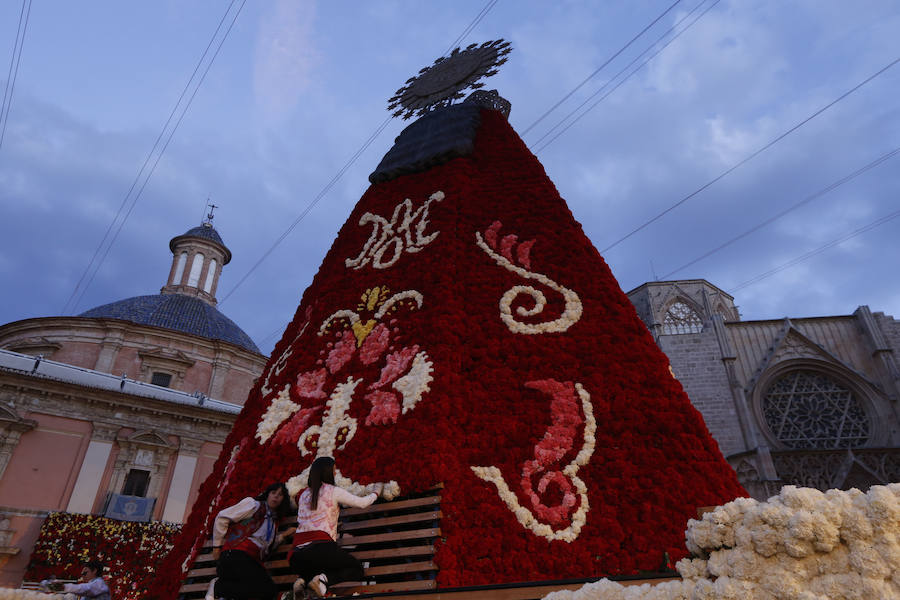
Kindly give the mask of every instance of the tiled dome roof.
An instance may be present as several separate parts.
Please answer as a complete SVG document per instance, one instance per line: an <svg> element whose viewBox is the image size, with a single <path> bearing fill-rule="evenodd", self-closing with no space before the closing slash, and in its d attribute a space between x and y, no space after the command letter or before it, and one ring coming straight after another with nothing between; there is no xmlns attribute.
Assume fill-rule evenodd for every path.
<svg viewBox="0 0 900 600"><path fill-rule="evenodd" d="M223 241L215 228L210 225L202 225L193 228L186 232L183 236L189 236L198 237L211 240L223 245L225 245Z"/></svg>
<svg viewBox="0 0 900 600"><path fill-rule="evenodd" d="M198 238L210 241L220 246L225 255L223 264L227 264L231 259L231 253L214 227L209 223L205 223L201 225L193 228L182 234L171 239L169 245L171 252L175 252L176 243L186 238Z"/></svg>
<svg viewBox="0 0 900 600"><path fill-rule="evenodd" d="M78 316L92 318L115 318L140 324L170 329L206 338L220 340L235 344L256 353L261 353L251 338L238 326L213 306L195 297L178 294L159 294L133 297L93 308Z"/></svg>

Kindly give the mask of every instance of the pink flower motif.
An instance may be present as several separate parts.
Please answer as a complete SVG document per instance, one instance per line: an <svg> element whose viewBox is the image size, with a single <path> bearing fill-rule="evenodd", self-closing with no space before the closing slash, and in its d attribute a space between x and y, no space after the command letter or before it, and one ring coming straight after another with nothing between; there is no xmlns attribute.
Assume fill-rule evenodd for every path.
<svg viewBox="0 0 900 600"><path fill-rule="evenodd" d="M379 389L394 382L400 375L408 369L410 363L419 350L417 345L404 348L398 352L390 353L386 359L386 364L382 369L379 380L368 387L371 389Z"/></svg>
<svg viewBox="0 0 900 600"><path fill-rule="evenodd" d="M365 339L359 351L361 362L366 365L372 364L380 358L389 344L390 336L390 330L383 324L378 324L369 334Z"/></svg>
<svg viewBox="0 0 900 600"><path fill-rule="evenodd" d="M358 349L354 330L349 329L337 334L337 341L323 344L328 350L324 363L325 367L303 372L298 377L293 390L298 397L312 399L322 399L327 397L332 384L329 380L350 363L356 356L363 365L373 365L383 358L385 363L381 370L379 380L367 387L372 391L364 397L372 405L365 421L365 425L386 425L395 424L402 411L400 394L392 389L381 389L392 384L408 371L413 360L419 351L419 346L404 347L400 350L386 353L391 346L392 331L386 324L378 323L366 336ZM323 410L323 405L298 411L279 428L273 439L274 443L294 443L312 423L312 419ZM317 364L323 364L320 359Z"/></svg>
<svg viewBox="0 0 900 600"><path fill-rule="evenodd" d="M491 225L485 232L484 237L490 247L495 249L497 244L497 234L502 225L501 221L495 220Z"/></svg>
<svg viewBox="0 0 900 600"><path fill-rule="evenodd" d="M536 240L529 240L519 245L517 249L517 258L519 263L527 269L531 269L530 260L530 251Z"/></svg>
<svg viewBox="0 0 900 600"><path fill-rule="evenodd" d="M289 445L294 444L301 434L306 430L314 416L322 410L321 406L318 407L304 408L296 412L288 423L280 428L273 439L273 444L282 444Z"/></svg>
<svg viewBox="0 0 900 600"><path fill-rule="evenodd" d="M400 413L400 405L398 397L395 393L383 391L376 391L368 393L365 397L372 405L372 408L367 417L365 423L367 425L387 425L396 423Z"/></svg>
<svg viewBox="0 0 900 600"><path fill-rule="evenodd" d="M553 525L560 525L566 521L576 502L571 481L557 468L553 468L573 446L578 427L584 422L579 412L576 394L572 383L548 379L528 382L525 386L540 391L551 396L550 406L552 423L534 449L534 459L523 463L521 484L523 492L530 500L535 513L543 520ZM563 497L561 501L549 507L541 497L547 492L550 483L555 483ZM537 491L535 491L532 477L543 473L537 484Z"/></svg>
<svg viewBox="0 0 900 600"><path fill-rule="evenodd" d="M356 339L352 331L346 330L339 341L334 345L326 360L326 365L329 371L333 374L337 372L350 361L356 350Z"/></svg>
<svg viewBox="0 0 900 600"><path fill-rule="evenodd" d="M536 240L529 240L517 245L519 237L515 234L508 234L499 239L499 251L501 255L514 265L517 262L527 269L531 269L530 260L530 252ZM494 221L491 225L484 233L484 239L488 246L493 250L498 250L498 234L503 224L499 221ZM515 247L515 259L513 256L513 250Z"/></svg>
<svg viewBox="0 0 900 600"><path fill-rule="evenodd" d="M322 389L325 383L326 377L326 372L324 368L313 371L304 372L299 375L294 389L297 394L302 397L316 399L325 398L326 394Z"/></svg>

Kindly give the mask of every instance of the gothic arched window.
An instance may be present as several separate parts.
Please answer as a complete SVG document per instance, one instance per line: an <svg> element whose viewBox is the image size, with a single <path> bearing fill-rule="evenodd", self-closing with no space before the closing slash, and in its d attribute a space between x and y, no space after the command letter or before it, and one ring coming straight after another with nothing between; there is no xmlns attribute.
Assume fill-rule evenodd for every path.
<svg viewBox="0 0 900 600"><path fill-rule="evenodd" d="M681 334L698 333L702 331L703 325L701 318L693 309L683 302L676 301L668 308L663 321L663 334Z"/></svg>
<svg viewBox="0 0 900 600"><path fill-rule="evenodd" d="M762 399L762 412L767 425L778 440L790 448L801 449L827 449L861 447L869 440L871 427L869 418L862 404L852 391L823 373L809 370L796 370L783 375L768 387Z"/></svg>

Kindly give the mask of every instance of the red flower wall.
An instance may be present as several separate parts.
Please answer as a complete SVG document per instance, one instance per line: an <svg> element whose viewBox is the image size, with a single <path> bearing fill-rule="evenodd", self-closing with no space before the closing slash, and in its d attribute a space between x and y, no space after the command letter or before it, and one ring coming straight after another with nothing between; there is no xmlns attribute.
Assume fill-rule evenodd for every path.
<svg viewBox="0 0 900 600"><path fill-rule="evenodd" d="M674 560L685 555L684 526L699 506L719 504L745 494L679 383L669 373L668 362L538 162L499 113L484 110L473 153L428 170L369 187L342 228L231 433L212 476L204 483L192 514L150 593L152 597L175 598L185 560L208 534L215 512L275 481L301 474L327 439L324 418L337 410L332 398L339 385L357 382L336 438L334 456L343 475L361 484L395 480L405 495L442 483L443 539L437 553L439 587L631 573L659 568L666 551ZM570 527L583 506L584 523L570 541L548 539L523 526L494 484L475 474L475 466L496 468L517 502L554 533ZM255 433L275 397L284 388L298 409L261 444ZM429 388L413 403L399 391L417 353L432 365ZM378 287L381 301L397 293L415 291L381 317L365 292ZM373 252L382 240L368 213L396 223L379 259ZM412 216L436 191L444 194L410 222L409 233L401 232L404 214ZM529 326L560 322L545 333L516 332L509 320ZM546 300L542 312L529 294L516 292L516 285L538 290ZM591 421L597 425L592 452L586 454ZM511 294L510 313L502 319L501 299ZM368 256L370 260L357 268L347 263Z"/></svg>
<svg viewBox="0 0 900 600"><path fill-rule="evenodd" d="M63 513L50 513L42 525L24 577L25 581L39 581L53 577L60 579L79 579L83 563L97 559L105 565L104 577L109 585L112 597L118 600L136 600L144 597L155 575L156 568L172 547L180 526L163 522L143 523L121 521L90 515Z"/></svg>

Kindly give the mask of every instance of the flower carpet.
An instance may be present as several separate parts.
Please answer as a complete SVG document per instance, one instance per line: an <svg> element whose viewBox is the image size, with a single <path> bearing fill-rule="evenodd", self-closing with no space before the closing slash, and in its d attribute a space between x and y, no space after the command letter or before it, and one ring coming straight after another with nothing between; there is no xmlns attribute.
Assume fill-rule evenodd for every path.
<svg viewBox="0 0 900 600"><path fill-rule="evenodd" d="M441 537L436 553L438 587L625 574L658 569L668 554L674 561L687 555L682 526L698 506L717 505L746 495L644 324L540 165L499 112L480 111L472 153L370 186L342 227L240 415L210 478L201 487L195 508L149 593L154 598L171 599L209 532L216 512L276 480L287 481L292 494L304 488L309 465L318 455L335 457L339 484L358 493L384 482L387 497L420 492L443 483Z"/></svg>

